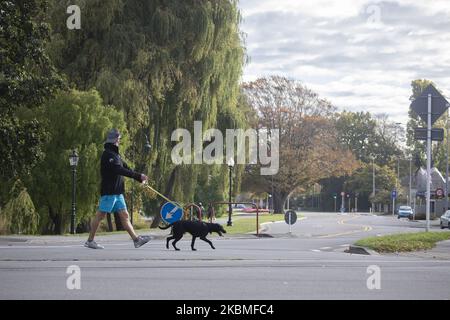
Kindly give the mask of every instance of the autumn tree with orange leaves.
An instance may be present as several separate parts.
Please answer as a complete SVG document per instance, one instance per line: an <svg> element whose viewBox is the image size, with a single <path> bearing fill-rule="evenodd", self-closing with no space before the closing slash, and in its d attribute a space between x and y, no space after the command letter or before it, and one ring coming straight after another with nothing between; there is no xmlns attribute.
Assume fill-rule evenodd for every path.
<svg viewBox="0 0 450 320"><path fill-rule="evenodd" d="M242 89L248 103L255 111L255 123L260 130L266 130L279 129L279 169L277 174L264 176L260 174L259 165L253 165L247 166L242 186L242 190L257 192L267 192L273 195L274 212L281 213L287 198L294 190L300 187L307 187L329 177L348 175L359 167L359 163L350 151L337 142L335 130L332 119L335 109L329 102L297 81L290 80L283 77L273 76L242 84Z"/></svg>

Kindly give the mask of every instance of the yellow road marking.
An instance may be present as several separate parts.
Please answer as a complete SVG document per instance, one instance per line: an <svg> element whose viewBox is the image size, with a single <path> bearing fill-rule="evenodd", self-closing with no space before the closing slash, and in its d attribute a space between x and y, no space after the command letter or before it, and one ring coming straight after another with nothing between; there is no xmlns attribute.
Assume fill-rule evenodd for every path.
<svg viewBox="0 0 450 320"><path fill-rule="evenodd" d="M373 229L369 226L356 225L354 226L359 226L364 228L361 230L355 230L341 233L331 234L320 236L316 237L319 238L327 238L345 235L362 232L367 232ZM348 219L343 219L339 221L338 220L338 224L344 225L345 223L345 222L356 219L360 217L359 214Z"/></svg>

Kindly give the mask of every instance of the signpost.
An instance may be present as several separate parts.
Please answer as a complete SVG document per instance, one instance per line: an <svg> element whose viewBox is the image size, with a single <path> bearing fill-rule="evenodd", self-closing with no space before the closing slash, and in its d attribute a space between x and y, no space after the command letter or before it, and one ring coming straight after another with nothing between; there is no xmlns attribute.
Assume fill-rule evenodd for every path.
<svg viewBox="0 0 450 320"><path fill-rule="evenodd" d="M181 219L183 215L183 209L170 202L166 202L162 207L160 211L161 216L164 221L169 224L173 223Z"/></svg>
<svg viewBox="0 0 450 320"><path fill-rule="evenodd" d="M334 202L334 212L338 211L337 210L337 206L336 204L337 198L337 194L335 194L337 193L333 194Z"/></svg>
<svg viewBox="0 0 450 320"><path fill-rule="evenodd" d="M432 130L431 137L432 141L443 141L444 137L444 129L440 128L433 128ZM414 139L417 140L427 140L427 132L428 134L427 128L415 128L414 131Z"/></svg>
<svg viewBox="0 0 450 320"><path fill-rule="evenodd" d="M428 233L430 226L430 204L431 182L431 155L432 133L432 126L441 115L448 109L449 105L448 101L443 96L431 83L421 94L420 96L411 103L411 109L417 113L422 120L427 123L427 179L426 202L426 230Z"/></svg>
<svg viewBox="0 0 450 320"><path fill-rule="evenodd" d="M292 210L287 210L285 214L285 221L289 226L289 233L291 233L291 227L297 220L297 216L296 212Z"/></svg>
<svg viewBox="0 0 450 320"><path fill-rule="evenodd" d="M391 194L391 196L393 200L393 206L392 210L394 216L395 214L395 202L397 195L397 190L394 189Z"/></svg>

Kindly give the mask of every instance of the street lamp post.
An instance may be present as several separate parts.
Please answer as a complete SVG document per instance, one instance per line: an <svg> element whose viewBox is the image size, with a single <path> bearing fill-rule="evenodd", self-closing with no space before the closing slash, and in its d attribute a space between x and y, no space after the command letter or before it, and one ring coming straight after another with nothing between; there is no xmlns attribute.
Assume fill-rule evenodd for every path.
<svg viewBox="0 0 450 320"><path fill-rule="evenodd" d="M71 234L75 234L75 230L76 210L76 168L78 164L79 157L75 150L74 149L72 153L69 157L69 162L72 169L72 208L71 219L70 232Z"/></svg>
<svg viewBox="0 0 450 320"><path fill-rule="evenodd" d="M231 157L228 161L229 173L229 214L228 219L227 226L232 226L231 213L232 215L232 203L231 205L232 199L232 170L234 166L234 158Z"/></svg>
<svg viewBox="0 0 450 320"><path fill-rule="evenodd" d="M376 194L375 181L375 168L374 164L375 156L372 156L372 173L373 177L372 182L373 193L373 197L374 199ZM372 201L372 211L374 214L375 210L375 203L376 202Z"/></svg>

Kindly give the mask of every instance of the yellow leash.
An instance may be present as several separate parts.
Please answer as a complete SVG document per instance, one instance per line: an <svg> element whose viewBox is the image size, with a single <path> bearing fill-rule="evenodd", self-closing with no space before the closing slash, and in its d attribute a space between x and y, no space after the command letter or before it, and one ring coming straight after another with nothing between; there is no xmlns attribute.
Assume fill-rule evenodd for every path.
<svg viewBox="0 0 450 320"><path fill-rule="evenodd" d="M167 201L171 203L176 205L178 207L182 209L183 209L183 206L169 199L159 192L151 187L151 186L146 183L145 184L146 188L147 187L155 193Z"/></svg>

